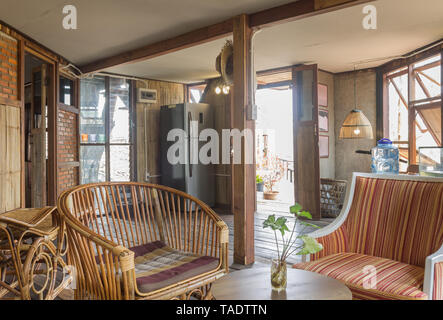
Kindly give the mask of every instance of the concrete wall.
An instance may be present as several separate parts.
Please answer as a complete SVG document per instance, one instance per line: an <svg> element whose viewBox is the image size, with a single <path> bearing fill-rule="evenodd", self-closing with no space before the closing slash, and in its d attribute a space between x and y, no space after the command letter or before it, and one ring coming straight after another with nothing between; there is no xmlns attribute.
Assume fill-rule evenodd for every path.
<svg viewBox="0 0 443 320"><path fill-rule="evenodd" d="M336 156L335 161L335 173L336 179L342 179L350 181L353 172L370 172L370 165L371 159L370 155L355 154L355 150L369 150L376 145L375 135L376 123L376 74L375 69L356 71L356 83L357 109L361 109L371 123L373 129L374 139L370 140L362 139L354 139L342 140L338 139L341 126L346 117L351 110L355 108L354 97L354 72L350 72L341 74L334 75L335 111L335 133L336 139L335 152Z"/></svg>
<svg viewBox="0 0 443 320"><path fill-rule="evenodd" d="M320 177L323 178L335 179L335 132L334 128L335 124L335 107L334 98L335 94L334 85L334 75L327 72L319 71L318 76L318 82L321 84L327 85L328 89L328 105L326 109L328 110L329 122L329 131L326 133L320 133L320 135L325 136L329 136L329 158L320 158Z"/></svg>

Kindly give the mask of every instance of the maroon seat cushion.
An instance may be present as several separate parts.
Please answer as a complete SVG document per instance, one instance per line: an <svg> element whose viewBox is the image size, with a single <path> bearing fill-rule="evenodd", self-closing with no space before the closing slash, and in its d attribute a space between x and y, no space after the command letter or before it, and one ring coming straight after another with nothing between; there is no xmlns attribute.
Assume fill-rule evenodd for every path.
<svg viewBox="0 0 443 320"><path fill-rule="evenodd" d="M130 248L135 254L135 268L137 285L140 292L149 292L166 287L170 285L184 281L205 273L216 269L219 264L219 259L212 257L199 255L176 250L169 247L160 241L155 241L147 244Z"/></svg>

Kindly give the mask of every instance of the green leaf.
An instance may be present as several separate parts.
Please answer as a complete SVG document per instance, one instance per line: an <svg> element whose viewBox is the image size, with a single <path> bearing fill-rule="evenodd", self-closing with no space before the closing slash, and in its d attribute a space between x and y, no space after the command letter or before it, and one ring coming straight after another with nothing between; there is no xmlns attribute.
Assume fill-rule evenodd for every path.
<svg viewBox="0 0 443 320"><path fill-rule="evenodd" d="M271 227L274 231L275 229L272 227L275 226L275 215L269 215L267 219L263 222L263 228Z"/></svg>
<svg viewBox="0 0 443 320"><path fill-rule="evenodd" d="M303 248L296 254L298 255L302 255L313 254L322 250L323 248L322 244L318 243L317 240L309 236L305 235L300 237L300 238L303 242Z"/></svg>
<svg viewBox="0 0 443 320"><path fill-rule="evenodd" d="M280 217L276 219L275 220L275 215L270 215L263 223L263 228L265 228L269 227L273 230L277 230L281 232L282 236L284 236L285 232L285 231L289 231L289 230L286 224L287 220L285 217Z"/></svg>
<svg viewBox="0 0 443 320"><path fill-rule="evenodd" d="M318 229L322 228L314 224L299 220L298 222L303 225L309 227L316 228L314 229Z"/></svg>
<svg viewBox="0 0 443 320"><path fill-rule="evenodd" d="M297 214L300 210L301 212L302 207L299 203L294 204L296 205L290 206L290 213Z"/></svg>
<svg viewBox="0 0 443 320"><path fill-rule="evenodd" d="M297 213L298 218L299 217L303 217L308 219L312 219L312 214L311 216L310 212L306 211L301 211Z"/></svg>

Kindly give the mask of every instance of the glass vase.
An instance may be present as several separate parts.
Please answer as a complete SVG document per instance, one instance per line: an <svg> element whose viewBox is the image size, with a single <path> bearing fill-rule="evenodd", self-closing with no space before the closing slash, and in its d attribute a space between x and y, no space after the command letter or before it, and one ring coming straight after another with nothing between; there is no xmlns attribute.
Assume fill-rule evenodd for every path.
<svg viewBox="0 0 443 320"><path fill-rule="evenodd" d="M282 261L278 259L274 259L272 260L271 269L271 285L273 290L278 291L278 292L286 289L287 285L287 270L286 261Z"/></svg>

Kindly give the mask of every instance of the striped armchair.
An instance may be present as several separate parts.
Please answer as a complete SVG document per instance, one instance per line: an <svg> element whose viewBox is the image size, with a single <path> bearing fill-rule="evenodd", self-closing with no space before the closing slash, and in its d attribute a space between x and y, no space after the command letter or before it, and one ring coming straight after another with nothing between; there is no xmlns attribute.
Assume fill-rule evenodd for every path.
<svg viewBox="0 0 443 320"><path fill-rule="evenodd" d="M294 265L294 268L320 273L344 282L352 291L354 299L400 299L415 300L434 299L443 300L443 179L413 176L392 176L354 173L351 188L349 188L344 208L339 216L331 225L310 234L325 246L323 251L305 258L304 262Z"/></svg>

